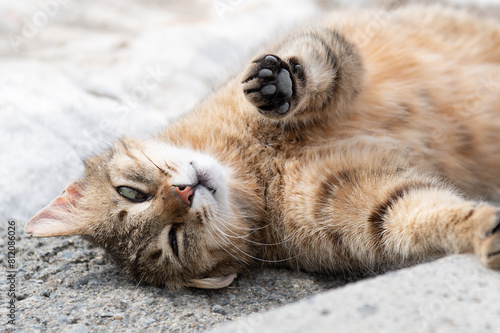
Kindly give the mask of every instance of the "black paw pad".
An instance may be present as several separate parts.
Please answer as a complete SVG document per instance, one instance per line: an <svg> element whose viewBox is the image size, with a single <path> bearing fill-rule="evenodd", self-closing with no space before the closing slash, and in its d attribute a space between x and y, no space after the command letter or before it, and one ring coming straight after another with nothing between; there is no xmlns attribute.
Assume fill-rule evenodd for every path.
<svg viewBox="0 0 500 333"><path fill-rule="evenodd" d="M268 62L269 63L276 64L280 63L278 62L278 58L272 55L268 55L264 57L264 61Z"/></svg>
<svg viewBox="0 0 500 333"><path fill-rule="evenodd" d="M302 75L302 67L296 63L291 69L289 64L285 62L275 55L266 55L252 63L247 70L243 84L244 93L249 101L256 106L261 113L265 114L284 115L289 111L295 94L295 79L294 75Z"/></svg>
<svg viewBox="0 0 500 333"><path fill-rule="evenodd" d="M258 73L258 77L261 78L265 78L270 77L274 74L273 73L270 69L264 68L265 69L261 69Z"/></svg>

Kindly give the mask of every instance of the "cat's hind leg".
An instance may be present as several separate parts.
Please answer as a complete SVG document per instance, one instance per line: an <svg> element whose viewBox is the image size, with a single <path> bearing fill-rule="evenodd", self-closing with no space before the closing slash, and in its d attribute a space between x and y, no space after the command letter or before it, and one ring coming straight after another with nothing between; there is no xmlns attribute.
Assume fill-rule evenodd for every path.
<svg viewBox="0 0 500 333"><path fill-rule="evenodd" d="M281 121L296 122L305 122L322 119L340 114L350 104L361 88L363 73L362 62L355 47L345 39L337 32L330 29L322 29L308 30L292 35L269 53L256 57L247 67L242 76L242 87L247 100L261 113L268 118Z"/></svg>

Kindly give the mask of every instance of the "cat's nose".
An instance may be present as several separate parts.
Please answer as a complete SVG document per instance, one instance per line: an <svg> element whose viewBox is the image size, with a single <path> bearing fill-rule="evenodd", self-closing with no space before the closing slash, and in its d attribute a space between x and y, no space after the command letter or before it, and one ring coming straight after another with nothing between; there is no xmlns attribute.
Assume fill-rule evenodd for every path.
<svg viewBox="0 0 500 333"><path fill-rule="evenodd" d="M188 186L174 186L176 193L182 200L185 203L189 206L191 206L192 201L195 191L194 187Z"/></svg>

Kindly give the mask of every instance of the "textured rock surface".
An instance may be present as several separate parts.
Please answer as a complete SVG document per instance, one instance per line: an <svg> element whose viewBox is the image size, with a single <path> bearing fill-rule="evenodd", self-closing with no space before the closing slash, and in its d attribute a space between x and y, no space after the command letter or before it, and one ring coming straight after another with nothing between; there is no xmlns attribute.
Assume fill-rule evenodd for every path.
<svg viewBox="0 0 500 333"><path fill-rule="evenodd" d="M188 290L177 292L135 284L121 274L102 252L77 237L50 239L33 239L24 234L24 222L63 190L67 183L82 175L82 159L107 147L115 138L128 135L146 138L189 109L232 74L239 73L246 61L256 53L263 41L270 40L296 22L335 7L331 2L299 0L261 1L200 0L189 2L178 1L96 0L81 1L59 0L0 1L0 135L2 142L0 153L0 273L2 300L7 299L7 220L16 221L15 297L16 325L5 326L9 331L118 332L142 329L170 331L203 331L222 323L302 299L347 283L342 277L319 277L303 273L265 269L246 272L228 289L217 291ZM420 325L426 317L435 331L450 331L464 323L481 325L468 328L486 329L486 324L499 325L490 316L500 316L493 297L498 297L499 274L482 270L474 261L465 257L457 257L352 284L271 314L254 317L221 329L225 331L262 331L262 324L276 331L312 329L329 332L334 322L339 331L368 330L378 327L406 331L404 323ZM450 289L448 298L438 293L447 293L445 282L450 275L458 289ZM3 326L9 309L2 304L0 310ZM441 299L436 312L431 306L434 299Z"/></svg>
<svg viewBox="0 0 500 333"><path fill-rule="evenodd" d="M257 270L244 274L228 289L209 291L191 289L175 292L164 289L136 284L120 273L116 267L103 256L103 252L99 249L89 247L87 243L76 237L61 240L43 239L29 239L21 232L17 242L18 256L16 290L17 324L8 328L22 332L41 330L58 331L70 326L81 330L84 326L90 331L112 331L116 328L132 332L145 328L157 329L161 327L168 331L202 331L222 322L298 300L336 286L343 282L313 276L303 273L293 273L282 270ZM3 256L0 265L6 264Z"/></svg>
<svg viewBox="0 0 500 333"><path fill-rule="evenodd" d="M212 332L383 332L497 332L500 325L500 305L498 301L500 294L500 273L486 269L472 256L455 256L420 265L344 286L282 308L263 313L259 313L218 328Z"/></svg>

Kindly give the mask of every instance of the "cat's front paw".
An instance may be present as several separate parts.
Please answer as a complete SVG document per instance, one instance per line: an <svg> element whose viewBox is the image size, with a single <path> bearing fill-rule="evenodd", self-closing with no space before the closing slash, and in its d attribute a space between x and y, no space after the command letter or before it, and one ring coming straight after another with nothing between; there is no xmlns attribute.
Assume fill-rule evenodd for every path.
<svg viewBox="0 0 500 333"><path fill-rule="evenodd" d="M290 112L296 102L297 91L296 78L302 74L302 67L298 64L289 64L275 55L266 55L253 61L247 68L243 76L243 90L246 97L262 114L274 118L279 118L284 116Z"/></svg>
<svg viewBox="0 0 500 333"><path fill-rule="evenodd" d="M497 270L500 270L500 210L497 210L494 219L490 219L494 222L487 224L489 225L485 231L480 239L480 244L479 255L482 262L486 267Z"/></svg>

